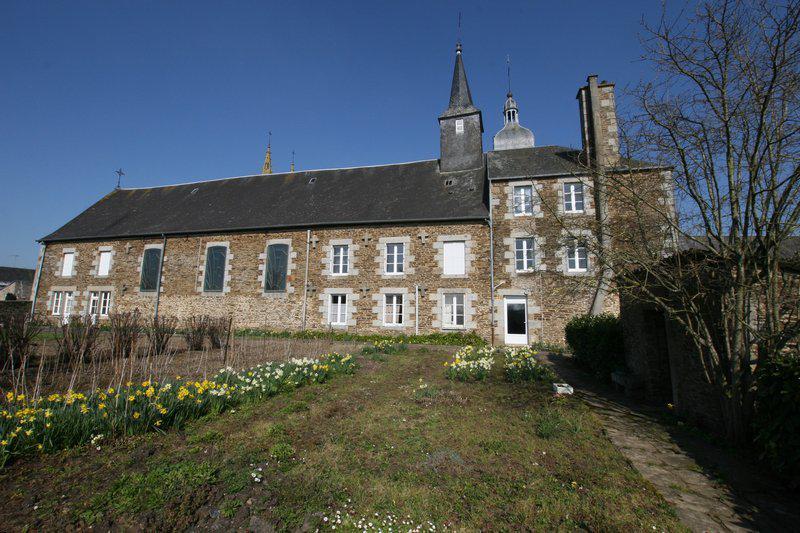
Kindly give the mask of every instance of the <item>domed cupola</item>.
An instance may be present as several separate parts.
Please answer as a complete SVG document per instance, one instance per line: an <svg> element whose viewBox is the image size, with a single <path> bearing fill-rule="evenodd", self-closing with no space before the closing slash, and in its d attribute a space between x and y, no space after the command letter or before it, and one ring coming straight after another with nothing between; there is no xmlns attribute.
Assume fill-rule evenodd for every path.
<svg viewBox="0 0 800 533"><path fill-rule="evenodd" d="M504 126L494 137L494 150L505 150L523 148L532 148L535 144L534 134L528 129L519 125L519 115L517 103L514 99L512 94L509 90L503 109Z"/></svg>

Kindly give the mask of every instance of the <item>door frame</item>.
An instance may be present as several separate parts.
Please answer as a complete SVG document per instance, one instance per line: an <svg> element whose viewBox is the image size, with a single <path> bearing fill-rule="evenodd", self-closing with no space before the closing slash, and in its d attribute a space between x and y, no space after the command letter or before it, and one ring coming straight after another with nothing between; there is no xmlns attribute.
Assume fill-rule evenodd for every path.
<svg viewBox="0 0 800 533"><path fill-rule="evenodd" d="M503 300L504 336L504 344L509 345L527 345L529 341L528 307L527 296L523 295L506 295ZM508 331L509 326L508 315L508 307L510 303L521 303L524 305L524 318L525 332L522 334L510 334Z"/></svg>

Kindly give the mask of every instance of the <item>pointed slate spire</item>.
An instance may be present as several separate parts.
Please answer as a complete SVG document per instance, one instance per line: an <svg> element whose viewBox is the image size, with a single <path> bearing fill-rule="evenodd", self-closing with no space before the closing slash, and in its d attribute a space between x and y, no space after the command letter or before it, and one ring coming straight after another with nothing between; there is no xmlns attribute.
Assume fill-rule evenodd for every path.
<svg viewBox="0 0 800 533"><path fill-rule="evenodd" d="M479 168L483 163L482 137L483 129L481 112L473 104L462 59L462 49L459 41L456 48L456 58L452 82L449 106L439 118L440 132L440 171L445 172L468 170Z"/></svg>
<svg viewBox="0 0 800 533"><path fill-rule="evenodd" d="M444 117L472 113L477 111L473 103L462 58L462 48L461 43L457 43L456 50L456 57L451 88L449 106L441 116Z"/></svg>

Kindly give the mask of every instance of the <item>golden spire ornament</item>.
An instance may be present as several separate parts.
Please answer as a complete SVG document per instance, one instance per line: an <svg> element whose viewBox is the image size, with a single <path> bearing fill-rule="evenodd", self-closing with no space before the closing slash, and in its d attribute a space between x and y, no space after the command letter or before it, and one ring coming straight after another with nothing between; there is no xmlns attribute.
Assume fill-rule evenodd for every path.
<svg viewBox="0 0 800 533"><path fill-rule="evenodd" d="M268 135L268 145L266 155L262 169L262 174L272 174L271 157L271 130Z"/></svg>

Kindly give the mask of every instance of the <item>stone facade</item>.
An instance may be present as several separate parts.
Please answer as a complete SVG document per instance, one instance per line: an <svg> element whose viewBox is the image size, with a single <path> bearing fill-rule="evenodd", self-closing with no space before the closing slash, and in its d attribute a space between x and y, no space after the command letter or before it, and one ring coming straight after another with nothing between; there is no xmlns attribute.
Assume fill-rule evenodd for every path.
<svg viewBox="0 0 800 533"><path fill-rule="evenodd" d="M528 336L530 340L563 343L565 323L575 315L587 313L590 309L596 286L593 257L589 256L588 271L579 273L568 272L565 254L567 243L566 229L571 223L589 233L595 220L590 178L577 176L573 177L508 180L496 180L491 183L492 218L494 222L495 299L494 310L496 325L494 342L503 344L505 332L504 299L510 296L524 296L527 302L528 322ZM534 268L528 271L517 271L515 263L515 239L528 236L534 239ZM565 183L581 183L583 187L584 208L582 213L563 214L563 187ZM513 197L515 186L531 186L533 190L531 214L515 215ZM606 311L613 312L618 311L618 299L613 296L606 299Z"/></svg>
<svg viewBox="0 0 800 533"><path fill-rule="evenodd" d="M166 238L158 314L182 317L198 314L221 316L233 315L236 327L300 330L304 324L307 329L340 329L356 333L414 333L417 327L420 333L448 331L441 322L441 294L445 292L463 292L466 302L464 330L489 338L489 263L478 258L488 258L489 242L488 225L479 223L405 225L312 229L307 247L307 230L170 237ZM119 311L138 309L148 316L154 312L156 293L139 290L144 249L165 245L159 237L108 241L53 243L46 248L35 311L50 314L54 291L71 291L75 296L74 314L88 314L90 291L110 291L112 309ZM283 292L265 292L263 288L267 244L288 244L287 289ZM220 245L227 248L224 289L220 292L203 292L203 281L207 247ZM444 276L442 266L441 242L462 239L466 244L466 276ZM328 322L329 294L348 294L347 325L331 326ZM405 266L403 274L395 275L384 272L387 243L403 243L405 248ZM385 325L383 297L387 294L403 294L403 325ZM333 275L330 269L331 249L335 244L348 244L350 271L345 275ZM100 250L110 250L114 253L110 274L102 277L96 275L95 258ZM74 252L75 261L71 276L61 276L62 256L67 251ZM303 290L306 261L308 265L307 292Z"/></svg>

